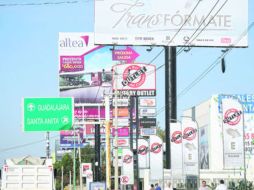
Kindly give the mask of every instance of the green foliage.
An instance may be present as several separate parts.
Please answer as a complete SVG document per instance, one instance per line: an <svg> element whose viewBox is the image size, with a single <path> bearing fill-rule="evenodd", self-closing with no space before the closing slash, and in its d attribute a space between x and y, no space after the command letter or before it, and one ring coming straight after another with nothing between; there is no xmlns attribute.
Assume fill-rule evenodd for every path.
<svg viewBox="0 0 254 190"><path fill-rule="evenodd" d="M163 141L164 143L165 141L165 131L162 129L158 127L157 128L157 134Z"/></svg>

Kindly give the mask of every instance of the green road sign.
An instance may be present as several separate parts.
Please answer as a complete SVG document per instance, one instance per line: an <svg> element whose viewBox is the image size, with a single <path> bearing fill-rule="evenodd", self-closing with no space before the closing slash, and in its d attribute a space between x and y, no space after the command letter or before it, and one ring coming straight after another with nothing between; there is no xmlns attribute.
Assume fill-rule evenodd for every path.
<svg viewBox="0 0 254 190"><path fill-rule="evenodd" d="M72 128L73 120L73 114L74 110L73 105L73 98L24 98L23 107L23 125L24 131L50 131L69 130Z"/></svg>

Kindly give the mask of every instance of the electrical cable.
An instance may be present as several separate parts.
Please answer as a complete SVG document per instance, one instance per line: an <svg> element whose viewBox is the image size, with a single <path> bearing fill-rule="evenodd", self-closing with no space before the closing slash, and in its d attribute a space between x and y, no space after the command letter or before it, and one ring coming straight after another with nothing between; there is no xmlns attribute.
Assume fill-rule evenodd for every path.
<svg viewBox="0 0 254 190"><path fill-rule="evenodd" d="M29 146L43 142L45 142L45 139L41 139L41 140L34 141L29 143L24 144L10 147L6 148L0 149L0 154L4 152L6 152L12 150L21 148ZM50 140L55 139L60 136L58 135L54 136L53 136L49 138Z"/></svg>
<svg viewBox="0 0 254 190"><path fill-rule="evenodd" d="M38 3L40 2L34 3L7 3L9 4L5 3L0 3L0 7L9 7L24 6L40 6L55 5L70 4L75 4L79 3L93 1L91 0L74 0L70 1L56 1L58 2L50 1L44 2Z"/></svg>
<svg viewBox="0 0 254 190"><path fill-rule="evenodd" d="M189 47L194 40L200 35L211 22L214 18L221 10L226 4L228 1L229 0L224 1L224 2L214 15L213 15L207 23L193 39L193 37L199 30L201 26L205 23L206 19L209 17L212 12L216 7L220 0L217 0L217 1L214 5L213 7L209 12L206 17L201 23L199 26L191 36L187 42L185 43L185 47L180 48L180 49L177 53L176 55L178 56L180 54L185 50L186 46Z"/></svg>

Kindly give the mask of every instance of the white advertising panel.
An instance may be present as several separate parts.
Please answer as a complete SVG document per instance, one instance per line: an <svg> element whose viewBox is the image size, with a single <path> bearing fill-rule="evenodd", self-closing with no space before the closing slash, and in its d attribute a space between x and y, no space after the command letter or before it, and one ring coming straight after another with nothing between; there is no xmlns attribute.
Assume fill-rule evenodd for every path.
<svg viewBox="0 0 254 190"><path fill-rule="evenodd" d="M104 0L102 1L95 1L95 44L142 45L156 45L179 46L232 46L247 46L247 35L242 38L238 44L233 44L248 26L248 0L223 0L219 1L215 0L204 1L184 0L156 0L138 0L134 1L126 0Z"/></svg>
<svg viewBox="0 0 254 190"><path fill-rule="evenodd" d="M230 97L222 99L222 113L223 121L222 126L223 124L223 137L224 159L224 168L227 169L236 169L243 168L244 166L244 152L243 146L244 148L243 135L243 111L241 103L236 99L233 97Z"/></svg>
<svg viewBox="0 0 254 190"><path fill-rule="evenodd" d="M155 135L151 135L150 138L150 146L149 144L150 150L150 180L162 180L163 178L163 143L161 138Z"/></svg>
<svg viewBox="0 0 254 190"><path fill-rule="evenodd" d="M135 63L131 64L120 64L113 66L113 71L114 73L118 73L117 76L113 75L113 90L117 89L119 94L121 95L130 96L130 95L137 96L155 96L156 94L156 69L155 65L139 63Z"/></svg>
<svg viewBox="0 0 254 190"><path fill-rule="evenodd" d="M178 179L182 177L183 175L183 156L182 137L182 128L181 123L170 123L170 138L171 156L171 166L172 178L174 179Z"/></svg>
<svg viewBox="0 0 254 190"><path fill-rule="evenodd" d="M184 174L189 175L198 175L199 168L198 163L198 127L196 122L192 121L192 119L190 118L183 118L182 121L182 134L183 140L182 138L183 144L183 162Z"/></svg>
<svg viewBox="0 0 254 190"><path fill-rule="evenodd" d="M129 103L129 99L125 98L126 99L117 99L117 105L119 107L128 107ZM115 106L116 104L116 99L113 99L113 106Z"/></svg>
<svg viewBox="0 0 254 190"><path fill-rule="evenodd" d="M139 113L140 117L152 117L156 115L156 108L140 108L139 110L140 112Z"/></svg>
<svg viewBox="0 0 254 190"><path fill-rule="evenodd" d="M82 175L83 177L87 177L87 171L88 171L92 170L92 164L90 163L82 163L81 167L82 169Z"/></svg>
<svg viewBox="0 0 254 190"><path fill-rule="evenodd" d="M140 134L141 136L145 136L156 135L156 130L157 132L156 128L141 128L140 130Z"/></svg>
<svg viewBox="0 0 254 190"><path fill-rule="evenodd" d="M156 98L139 98L139 106L142 107L155 107L156 105Z"/></svg>
<svg viewBox="0 0 254 190"><path fill-rule="evenodd" d="M139 167L140 169L149 168L149 144L147 140L143 139L138 139L138 155Z"/></svg>
<svg viewBox="0 0 254 190"><path fill-rule="evenodd" d="M113 126L116 126L117 123L117 126L121 126L122 127L130 125L129 124L129 119L127 118L117 118L117 121L114 117L113 120Z"/></svg>
<svg viewBox="0 0 254 190"><path fill-rule="evenodd" d="M127 176L127 178L125 180L124 184L134 184L134 178L133 163L134 165L133 156L133 152L129 149L123 149L122 156L122 174L123 176Z"/></svg>

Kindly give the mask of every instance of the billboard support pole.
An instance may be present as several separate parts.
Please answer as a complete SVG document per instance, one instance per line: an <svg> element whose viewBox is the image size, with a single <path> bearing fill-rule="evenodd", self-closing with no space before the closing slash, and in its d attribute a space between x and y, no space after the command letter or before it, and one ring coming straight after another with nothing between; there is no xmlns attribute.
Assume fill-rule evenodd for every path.
<svg viewBox="0 0 254 190"><path fill-rule="evenodd" d="M100 161L100 126L99 124L95 124L95 180L96 182L100 181L100 164L101 166Z"/></svg>
<svg viewBox="0 0 254 190"><path fill-rule="evenodd" d="M165 107L166 105L165 114L165 131L166 151L166 168L169 169L171 168L171 162L170 157L171 159L170 140L170 123L173 119L177 119L177 109L176 111L177 106L176 87L176 47L169 47L165 46L165 97Z"/></svg>
<svg viewBox="0 0 254 190"><path fill-rule="evenodd" d="M107 189L111 189L111 154L110 137L110 99L108 95L106 95L104 96L105 100L105 116L106 134L106 183Z"/></svg>
<svg viewBox="0 0 254 190"><path fill-rule="evenodd" d="M134 101L133 102L134 98L133 96L130 96L130 105L129 109L130 123L130 149L133 153L133 113L132 115L133 111Z"/></svg>

